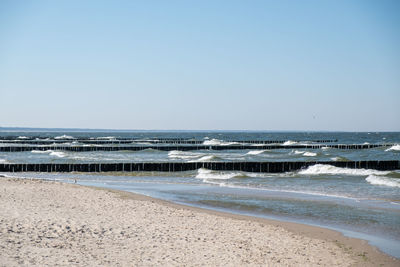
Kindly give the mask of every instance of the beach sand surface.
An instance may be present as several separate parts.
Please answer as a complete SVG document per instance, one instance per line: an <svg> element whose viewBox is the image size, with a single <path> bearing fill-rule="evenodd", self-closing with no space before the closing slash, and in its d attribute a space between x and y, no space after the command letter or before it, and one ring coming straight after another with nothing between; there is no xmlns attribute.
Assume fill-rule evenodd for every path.
<svg viewBox="0 0 400 267"><path fill-rule="evenodd" d="M101 189L49 181L7 178L3 177L0 182L0 266L53 266L62 265L85 266L269 266L400 266L399 261L382 253L364 241L345 237L335 231L299 224L275 221L212 211L189 207L130 193Z"/></svg>

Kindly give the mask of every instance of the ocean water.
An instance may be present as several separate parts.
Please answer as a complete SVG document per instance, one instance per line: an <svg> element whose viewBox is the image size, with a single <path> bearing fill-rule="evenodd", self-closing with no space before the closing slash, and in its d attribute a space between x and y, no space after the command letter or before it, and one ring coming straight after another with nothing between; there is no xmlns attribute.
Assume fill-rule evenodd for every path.
<svg viewBox="0 0 400 267"><path fill-rule="evenodd" d="M155 172L83 173L4 173L2 175L31 178L40 178L72 182L76 179L79 184L96 186L130 191L189 205L230 212L321 226L340 231L349 236L365 239L386 253L400 258L400 170L390 171L381 171L366 169L352 169L340 168L327 165L315 165L299 171L276 174L233 171L216 171L201 169L185 172L173 172L169 173ZM155 149L148 149L141 151L123 151L73 152L57 150L57 145L46 151L33 150L26 152L0 152L0 163L77 163L106 162L176 162L215 161L316 161L377 160L400 160L400 133L354 133L330 132L326 133L266 132L0 132L0 138L63 140L63 145L81 146L96 145L80 143L78 139L89 138L97 140L136 139L130 145L153 145L150 141L174 138L199 141L207 145L236 145L235 141L252 140L275 140L284 141L281 149L271 150L259 149L257 144L251 144L255 149L239 150L220 150L162 151ZM310 144L314 140L338 140L334 144L386 144L386 146L372 149L344 150L323 147L319 149L294 149L284 148L289 144ZM11 145L0 143L1 147ZM159 146L169 146L165 143Z"/></svg>

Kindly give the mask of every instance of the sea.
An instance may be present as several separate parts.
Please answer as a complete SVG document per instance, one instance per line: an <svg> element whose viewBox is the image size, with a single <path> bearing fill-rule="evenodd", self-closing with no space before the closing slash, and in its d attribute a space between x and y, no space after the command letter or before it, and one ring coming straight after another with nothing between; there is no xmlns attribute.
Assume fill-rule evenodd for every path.
<svg viewBox="0 0 400 267"><path fill-rule="evenodd" d="M347 236L366 240L387 254L400 258L400 170L384 171L369 169L351 169L335 167L330 165L314 165L297 171L282 173L257 173L238 171L215 171L203 168L191 171L177 172L107 172L85 173L37 173L33 172L5 173L0 174L9 177L36 178L121 190L145 195L182 204L214 210L323 227L338 231ZM0 131L0 139L31 140L58 140L51 149L43 151L34 149L23 152L0 152L0 163L76 163L189 162L242 162L321 161L400 160L400 132L293 132L217 131L72 131L65 130L53 131L14 131ZM154 140L165 140L158 146L167 146L176 145L173 140L194 140L206 145L226 146L227 150L179 150L165 151L152 148L136 151L134 150L77 152L58 150L56 146L97 146L102 144L79 143L79 139L100 140L132 140L131 146L154 146ZM229 149L229 147L242 144L246 141L261 141L259 140L280 141L281 148L270 150L260 148L260 144L250 142L252 149ZM340 149L330 148L327 144L381 144L385 146L369 149ZM290 145L312 144L318 140L332 140L315 149L291 149ZM0 143L0 146L42 146L38 145L16 143L10 144ZM128 144L107 144L111 146L123 146Z"/></svg>

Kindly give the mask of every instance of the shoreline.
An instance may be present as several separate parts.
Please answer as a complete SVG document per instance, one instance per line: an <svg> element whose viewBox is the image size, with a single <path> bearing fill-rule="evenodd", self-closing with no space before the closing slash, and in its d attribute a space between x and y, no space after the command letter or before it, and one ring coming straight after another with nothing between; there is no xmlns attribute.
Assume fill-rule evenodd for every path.
<svg viewBox="0 0 400 267"><path fill-rule="evenodd" d="M257 222L284 228L286 230L292 233L336 243L340 248L341 246L346 250L352 250L358 256L365 253L377 259L385 261L384 266L391 266L389 265L385 265L392 262L400 264L400 260L382 251L378 248L370 244L365 240L357 238L345 236L343 233L320 226L311 225L294 222L284 221L247 215L238 214L199 207L177 203L140 194L125 191L85 185L78 185L99 190L103 190L115 193L121 197L154 202L174 208L179 209L184 209L233 219L240 220ZM363 266L368 266L367 263L364 262Z"/></svg>
<svg viewBox="0 0 400 267"><path fill-rule="evenodd" d="M314 258L322 255L328 251L321 260L325 259L329 261L321 264L326 265L333 263L332 261L341 259L344 261L336 263L342 266L375 266L379 265L388 266L399 266L400 261L384 253L364 240L347 237L339 232L321 227L295 223L235 214L179 204L168 201L134 193L98 187L63 183L46 180L29 180L22 178L14 178L0 177L0 182L3 186L4 190L11 188L17 191L11 196L14 196L14 201L29 201L29 198L23 199L23 197L15 193L22 188L33 197L35 197L34 191L38 189L52 192L51 198L34 200L40 204L59 201L57 193L61 194L68 190L77 200L73 207L83 201L88 197L92 204L93 209L98 208L96 212L101 213L101 205L96 207L98 199L108 198L109 203L113 203L121 209L127 205L138 210L138 204L150 205L151 208L163 210L167 209L167 217L162 214L154 213L150 220L159 220L164 221L167 226L171 227L170 216L180 215L184 220L178 222L184 224L188 223L192 231L186 232L186 235L191 235L196 233L196 228L191 226L188 221L192 222L193 218L202 221L206 225L210 219L220 221L221 224L230 223L234 229L238 229L240 234L245 236L251 240L253 235L258 237L258 232L264 230L264 228L271 228L267 234L273 236L271 229L282 234L282 239L275 240L276 244L287 243L289 248L297 249L295 241L301 240L313 244L319 244L312 247L304 248L303 254L305 258L300 255L295 254L294 261L290 256L289 259L282 258L281 252L274 252L279 254L273 256L269 255L259 255L254 259L259 262L241 262L242 257L234 258L243 264L249 264L262 265L267 263L274 265L293 265L298 261L305 261L300 263L312 265L317 265L318 261L314 261ZM54 215L55 210L47 207L45 217L48 216L49 223L54 218L61 221L65 220L66 215L58 214ZM166 260L159 262L151 262L154 264L168 263L174 265L181 265L185 263L184 259L189 260L181 255L178 262ZM8 207L7 211L0 213L1 222L7 221L7 212L11 213L15 211L16 207ZM215 261L211 261L203 262L203 264L219 265L228 259L228 265L233 258L222 258L221 262ZM12 200L6 198L7 193L4 193L0 189L0 200L6 203ZM266 245L261 235L256 245L261 249L256 253L260 253L262 247ZM233 246L236 252L236 244L232 242L231 237L228 235L224 237L229 246ZM187 249L184 241L182 245L177 236L172 235L171 239L183 246L180 250ZM205 231L204 235L211 235L220 230L217 226L213 231ZM86 214L82 214L78 219L86 222L89 219ZM36 215L32 214L27 220L37 220ZM254 232L248 233L247 227L242 227L243 222ZM132 223L129 218L124 218L127 226ZM142 265L146 265L146 262L134 261L135 264ZM0 252L2 248L4 240L0 237ZM125 216L116 210L114 216ZM287 248L284 245L283 248L275 248L282 250L284 255ZM316 248L323 245L325 247L316 252ZM151 240L144 240L151 245L157 245L152 243ZM254 257L251 246L249 246L250 254ZM119 224L118 221L110 221L111 224ZM156 229L162 226L154 222ZM207 250L207 248L199 246L198 249L203 250ZM219 238L215 238L214 242L220 243ZM42 212L39 206L34 208L38 208L37 213ZM103 220L105 213L98 217ZM69 213L69 209L64 208L64 212ZM189 241L190 244L195 245L194 241ZM5 199L1 199L1 195L5 195ZM19 220L19 216L17 216L13 219ZM69 216L76 216L72 212ZM197 257L196 252L192 257ZM57 235L51 238L57 239ZM161 240L166 236L160 236ZM179 248L176 253L180 254ZM25 226L30 230L29 225ZM0 230L7 230L0 227ZM190 263L186 262L186 264L195 265ZM208 220L203 220L205 216ZM181 230L185 233L185 228ZM179 232L174 234L179 236ZM107 265L107 261L102 263ZM126 210L127 214L131 211ZM81 209L76 211L80 213ZM114 210L108 210L112 213ZM68 240L68 232L66 236ZM134 242L133 246L137 246ZM64 207L57 207L61 209ZM23 216L19 210L20 215Z"/></svg>

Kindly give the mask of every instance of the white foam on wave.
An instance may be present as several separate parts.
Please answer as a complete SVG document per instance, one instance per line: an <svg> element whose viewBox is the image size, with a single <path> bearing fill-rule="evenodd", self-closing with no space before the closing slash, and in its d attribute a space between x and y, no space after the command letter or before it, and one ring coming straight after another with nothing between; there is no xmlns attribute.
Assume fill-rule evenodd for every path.
<svg viewBox="0 0 400 267"><path fill-rule="evenodd" d="M369 175L365 180L369 183L373 185L387 186L390 187L396 187L400 188L400 179L385 177L383 176Z"/></svg>
<svg viewBox="0 0 400 267"><path fill-rule="evenodd" d="M369 169L359 169L341 168L326 164L317 164L311 166L304 170L299 171L299 174L306 175L318 175L322 174L335 175L349 175L358 176L379 175L385 175L389 173L388 171L381 171Z"/></svg>
<svg viewBox="0 0 400 267"><path fill-rule="evenodd" d="M210 140L205 140L203 143L203 145L237 145L241 143L235 142L227 142L222 140L216 139L212 139Z"/></svg>
<svg viewBox="0 0 400 267"><path fill-rule="evenodd" d="M301 155L309 157L312 157L317 156L317 153L305 151L294 150L296 151L292 152L296 155Z"/></svg>
<svg viewBox="0 0 400 267"><path fill-rule="evenodd" d="M74 137L66 135L61 135L63 136L58 136L53 138L57 140L58 139L76 139Z"/></svg>
<svg viewBox="0 0 400 267"><path fill-rule="evenodd" d="M53 151L48 155L57 157L62 158L66 156L64 152L57 151Z"/></svg>
<svg viewBox="0 0 400 267"><path fill-rule="evenodd" d="M32 150L31 153L43 154L47 153L51 153L53 151L51 150Z"/></svg>
<svg viewBox="0 0 400 267"><path fill-rule="evenodd" d="M294 141L289 140L285 142L281 145L286 146L288 146L293 145L298 143L295 141Z"/></svg>
<svg viewBox="0 0 400 267"><path fill-rule="evenodd" d="M313 152L306 152L302 155L309 157L312 157L317 156L317 153Z"/></svg>
<svg viewBox="0 0 400 267"><path fill-rule="evenodd" d="M206 162L215 160L219 160L220 158L214 155L208 155L204 156L198 159L188 161L191 162Z"/></svg>
<svg viewBox="0 0 400 267"><path fill-rule="evenodd" d="M7 160L3 159L0 159L0 163L8 163Z"/></svg>
<svg viewBox="0 0 400 267"><path fill-rule="evenodd" d="M39 150L32 150L31 153L44 154L49 154L51 156L59 157L61 158L66 156L66 154L65 153L60 151L46 150L45 151Z"/></svg>
<svg viewBox="0 0 400 267"><path fill-rule="evenodd" d="M107 136L105 137L98 137L95 139L102 140L115 140L117 139L113 136Z"/></svg>
<svg viewBox="0 0 400 267"><path fill-rule="evenodd" d="M240 172L218 172L203 168L200 168L195 178L207 180L209 179L216 180L226 180L230 179L235 178L247 177L248 176Z"/></svg>
<svg viewBox="0 0 400 267"><path fill-rule="evenodd" d="M174 150L169 152L168 153L168 157L171 158L182 159L187 160L194 159L204 154L190 152L186 151L182 151Z"/></svg>
<svg viewBox="0 0 400 267"><path fill-rule="evenodd" d="M17 139L30 139L28 137L24 136L18 136Z"/></svg>
<svg viewBox="0 0 400 267"><path fill-rule="evenodd" d="M327 150L331 148L330 147L325 146L320 148L323 150Z"/></svg>
<svg viewBox="0 0 400 267"><path fill-rule="evenodd" d="M253 150L255 151L250 151L245 154L252 155L257 155L262 154L268 151L269 150Z"/></svg>
<svg viewBox="0 0 400 267"><path fill-rule="evenodd" d="M391 147L385 150L386 151L400 151L400 144L396 144Z"/></svg>

